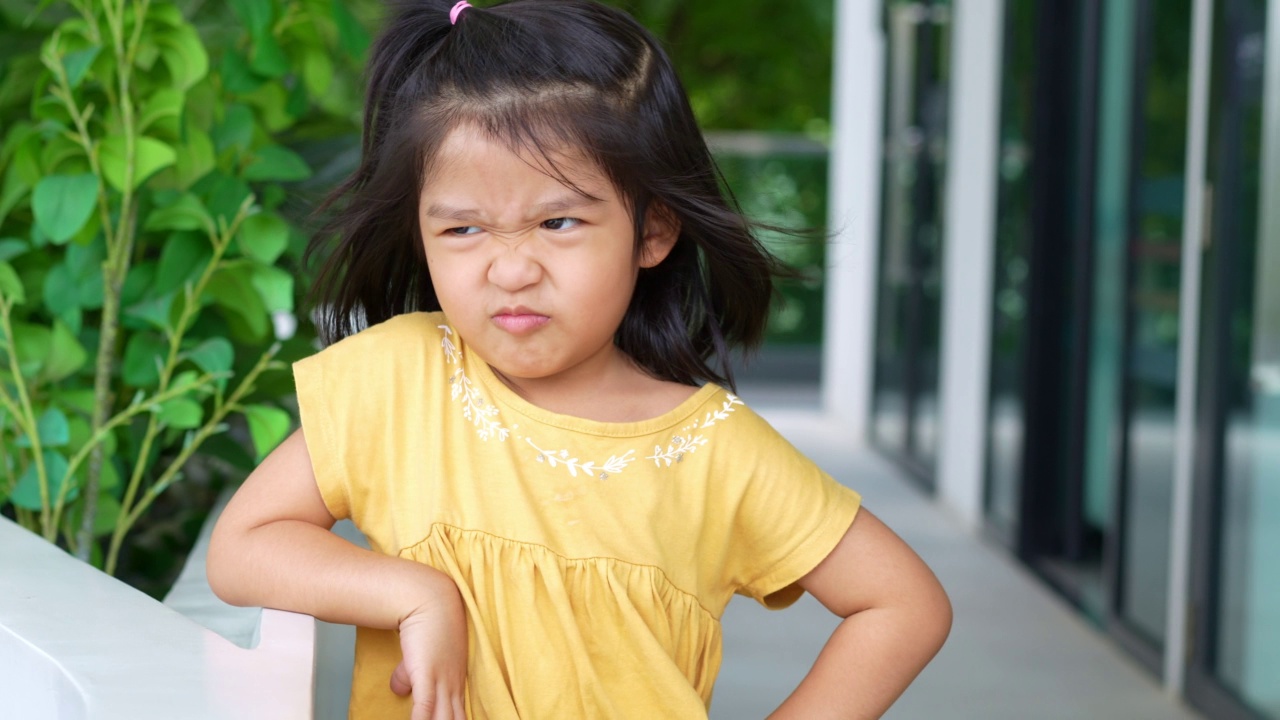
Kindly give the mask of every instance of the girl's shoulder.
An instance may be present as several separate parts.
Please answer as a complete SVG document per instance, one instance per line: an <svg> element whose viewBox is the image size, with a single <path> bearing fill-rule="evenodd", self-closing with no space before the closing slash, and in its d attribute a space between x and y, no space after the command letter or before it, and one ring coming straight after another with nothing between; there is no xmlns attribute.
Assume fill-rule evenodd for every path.
<svg viewBox="0 0 1280 720"><path fill-rule="evenodd" d="M437 346L450 331L442 311L430 312L411 312L394 316L378 324L367 327L324 348L321 352L365 352L371 350L387 350L433 344Z"/></svg>
<svg viewBox="0 0 1280 720"><path fill-rule="evenodd" d="M443 314L438 312L414 312L395 316L331 344L315 353L294 363L295 380L313 376L323 383L340 380L346 382L359 377L359 383L369 388L385 382L403 381L409 377L420 376L434 365L442 364L449 334Z"/></svg>

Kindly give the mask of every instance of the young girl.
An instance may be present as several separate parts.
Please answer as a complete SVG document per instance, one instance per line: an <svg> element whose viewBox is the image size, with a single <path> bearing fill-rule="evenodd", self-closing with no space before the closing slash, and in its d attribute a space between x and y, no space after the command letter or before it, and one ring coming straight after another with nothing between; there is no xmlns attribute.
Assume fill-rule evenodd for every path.
<svg viewBox="0 0 1280 720"><path fill-rule="evenodd" d="M729 351L759 343L778 267L719 188L719 177L670 62L654 38L625 14L584 0L517 0L483 9L439 0L413 0L395 15L372 53L361 166L336 193L336 247L320 275L321 325L333 345L294 366L302 426L254 471L221 516L208 557L209 582L228 603L282 608L359 626L351 706L352 718L705 718L721 657L720 615L735 592L779 609L808 591L843 619L811 671L775 716L872 718L881 715L940 647L950 627L949 601L924 563L845 489L803 457L732 393ZM350 545L328 529L348 517L367 535L373 552Z"/></svg>

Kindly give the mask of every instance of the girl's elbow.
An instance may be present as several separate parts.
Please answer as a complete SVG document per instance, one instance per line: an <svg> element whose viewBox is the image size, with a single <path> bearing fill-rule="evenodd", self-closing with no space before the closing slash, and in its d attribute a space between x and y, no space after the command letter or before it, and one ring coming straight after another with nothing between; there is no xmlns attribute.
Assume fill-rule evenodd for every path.
<svg viewBox="0 0 1280 720"><path fill-rule="evenodd" d="M210 540L206 557L206 579L213 594L228 605L243 606L251 604L243 598L243 586L240 575L240 565L235 559L239 553L236 550L236 537L230 529L218 523L215 528Z"/></svg>
<svg viewBox="0 0 1280 720"><path fill-rule="evenodd" d="M940 584L935 582L934 586L928 591L927 596L923 599L919 627L924 634L926 641L932 646L934 654L941 649L948 637L952 627L954 618L953 606L945 590Z"/></svg>

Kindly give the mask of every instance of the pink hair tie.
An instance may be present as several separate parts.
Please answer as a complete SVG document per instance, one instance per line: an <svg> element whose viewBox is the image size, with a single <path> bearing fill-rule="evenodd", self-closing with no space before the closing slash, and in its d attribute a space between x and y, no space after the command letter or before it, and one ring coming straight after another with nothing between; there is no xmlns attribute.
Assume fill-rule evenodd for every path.
<svg viewBox="0 0 1280 720"><path fill-rule="evenodd" d="M466 0L461 0L454 5L449 14L451 25L456 25L457 20L463 10L473 6Z"/></svg>

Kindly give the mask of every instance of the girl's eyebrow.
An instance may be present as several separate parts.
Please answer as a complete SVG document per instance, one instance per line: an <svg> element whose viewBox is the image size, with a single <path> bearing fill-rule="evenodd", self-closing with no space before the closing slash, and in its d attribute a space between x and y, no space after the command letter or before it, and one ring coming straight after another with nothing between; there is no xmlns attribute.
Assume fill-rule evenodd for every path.
<svg viewBox="0 0 1280 720"><path fill-rule="evenodd" d="M592 206L602 203L603 199L576 193L557 198L553 200L533 206L531 210L531 216L542 216L560 213ZM426 209L426 215L431 218L468 222L480 219L481 215L480 211L475 209L454 207L443 203L433 203Z"/></svg>

